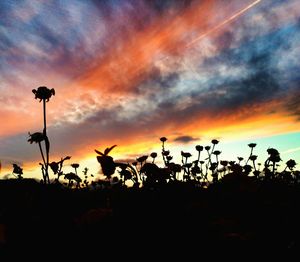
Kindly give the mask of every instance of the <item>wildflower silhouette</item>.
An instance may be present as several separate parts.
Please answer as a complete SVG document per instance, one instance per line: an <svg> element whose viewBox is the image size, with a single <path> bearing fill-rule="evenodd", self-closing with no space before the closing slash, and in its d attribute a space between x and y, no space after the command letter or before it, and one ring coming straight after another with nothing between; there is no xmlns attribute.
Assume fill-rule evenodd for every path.
<svg viewBox="0 0 300 262"><path fill-rule="evenodd" d="M114 173L116 168L116 165L112 157L108 155L111 151L111 150L117 146L118 145L114 145L109 148L106 148L103 154L102 152L101 152L95 149L95 152L100 155L96 157L98 162L100 163L104 177L105 175L109 180Z"/></svg>
<svg viewBox="0 0 300 262"><path fill-rule="evenodd" d="M67 186L70 188L72 188L75 180L76 183L76 188L79 188L80 186L81 181L82 181L80 177L76 174L72 172L65 174L64 178L68 180L69 181Z"/></svg>
<svg viewBox="0 0 300 262"><path fill-rule="evenodd" d="M199 163L200 159L201 153L203 150L203 146L199 145L196 145L195 148L198 152L197 162L198 161Z"/></svg>
<svg viewBox="0 0 300 262"><path fill-rule="evenodd" d="M250 154L246 162L246 166L247 165L253 153L253 149L255 148L257 144L255 143L249 143L248 145L251 149Z"/></svg>
<svg viewBox="0 0 300 262"><path fill-rule="evenodd" d="M71 168L72 166L75 170L75 174L78 175L77 170L79 168L79 164L77 163L73 163L72 165L71 163Z"/></svg>
<svg viewBox="0 0 300 262"><path fill-rule="evenodd" d="M241 162L242 161L245 159L242 157L237 157L239 162L238 163L240 166Z"/></svg>
<svg viewBox="0 0 300 262"><path fill-rule="evenodd" d="M270 174L272 179L273 178L275 177L276 166L276 163L280 162L282 159L281 160L280 155L277 149L273 148L268 148L267 151L269 155L269 156L265 162L265 171L268 172L270 164L271 162L272 164L272 170Z"/></svg>
<svg viewBox="0 0 300 262"><path fill-rule="evenodd" d="M286 166L284 170L287 170L285 169L289 168L289 170L293 171L293 170L297 164L295 160L291 159L286 162Z"/></svg>
<svg viewBox="0 0 300 262"><path fill-rule="evenodd" d="M20 180L21 179L23 179L22 173L23 175L23 169L18 165L14 163L11 165L13 165L13 169L12 173Z"/></svg>
<svg viewBox="0 0 300 262"><path fill-rule="evenodd" d="M61 160L57 162L54 161L49 164L50 167L55 175L57 175L56 182L60 183L59 182L59 179L62 174L63 174L62 169L64 161L67 160L71 159L71 156L68 156L64 158L61 158Z"/></svg>
<svg viewBox="0 0 300 262"><path fill-rule="evenodd" d="M46 145L50 142L46 139L44 133L38 132L36 132L32 134L29 131L29 137L28 141L30 144L35 143L36 143L39 145L39 149L42 157L43 162L42 167L43 182L45 183L49 183L49 178L47 175L46 168L45 170L46 165L46 161L42 147L42 141L45 141Z"/></svg>
<svg viewBox="0 0 300 262"><path fill-rule="evenodd" d="M152 152L150 155L152 158L153 159L152 162L153 164L155 161L156 156L157 158L157 153L156 152Z"/></svg>
<svg viewBox="0 0 300 262"><path fill-rule="evenodd" d="M256 172L257 168L256 170L255 160L256 161L258 156L256 155L251 155L249 158L249 160L251 160L253 164L253 167Z"/></svg>
<svg viewBox="0 0 300 262"><path fill-rule="evenodd" d="M41 169L44 170L44 182L46 183L50 183L49 175L48 173L49 159L50 143L47 134L46 113L46 102L48 102L52 95L55 96L55 92L54 88L50 89L45 86L41 86L36 89L31 90L35 96L35 99L39 99L39 102L43 101L43 121L44 125L43 132L43 141L42 139L39 143L40 146L40 142L45 141L46 157L45 159L44 154L41 153L42 155L43 160L44 164L44 168ZM41 146L40 148L40 149L42 153ZM39 137L41 138L40 134Z"/></svg>

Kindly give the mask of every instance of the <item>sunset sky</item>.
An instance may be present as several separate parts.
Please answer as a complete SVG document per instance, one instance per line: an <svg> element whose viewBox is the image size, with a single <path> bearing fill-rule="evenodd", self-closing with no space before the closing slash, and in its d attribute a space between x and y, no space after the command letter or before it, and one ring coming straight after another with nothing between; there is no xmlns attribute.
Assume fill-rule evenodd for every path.
<svg viewBox="0 0 300 262"><path fill-rule="evenodd" d="M1 119L0 136L0 160L2 164L1 178L12 172L12 162L23 166L25 177L41 177L38 163L41 162L38 146L27 142L29 132L41 132L43 128L43 118L42 103L35 99L31 90L43 85L55 89L56 93L47 104L48 135L51 143L50 161L59 161L61 157L72 156L67 164L79 163L81 168L88 167L93 174L100 172L94 149L104 151L107 146L118 145L111 153L114 159L133 161L138 157L155 151L160 155L161 149L160 136L168 137L167 146L176 161L180 161L180 150L187 151L196 156L195 145L209 145L212 139L221 140L217 147L222 153L219 159L236 160L238 156L247 157L250 151L247 143L257 143L254 153L263 161L267 158L266 148L273 147L280 151L283 165L291 158L300 163L300 0L152 0L71 0L2 0L0 4L0 112Z"/></svg>

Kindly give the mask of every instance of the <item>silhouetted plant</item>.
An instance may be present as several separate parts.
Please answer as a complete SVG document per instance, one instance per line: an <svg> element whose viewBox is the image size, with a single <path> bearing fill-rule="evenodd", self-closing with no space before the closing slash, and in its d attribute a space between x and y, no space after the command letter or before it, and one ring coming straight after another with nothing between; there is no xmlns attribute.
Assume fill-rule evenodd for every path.
<svg viewBox="0 0 300 262"><path fill-rule="evenodd" d="M293 171L293 170L297 164L295 160L291 159L290 159L286 162L286 166L284 170L287 170L285 169L289 168L289 170Z"/></svg>
<svg viewBox="0 0 300 262"><path fill-rule="evenodd" d="M196 145L195 147L198 152L197 162L198 161L199 162L200 161L200 157L201 153L203 150L203 146L199 145Z"/></svg>
<svg viewBox="0 0 300 262"><path fill-rule="evenodd" d="M276 163L280 162L281 160L280 155L277 149L273 148L270 148L266 150L268 151L269 156L265 162L265 173L267 168L268 169L270 165L271 162L272 164L272 170L270 176L271 174L271 178L274 178L275 176Z"/></svg>
<svg viewBox="0 0 300 262"><path fill-rule="evenodd" d="M72 172L65 174L64 179L67 179L69 181L67 185L70 188L72 188L75 180L76 183L76 188L79 188L80 186L81 181L82 183L82 179L76 174Z"/></svg>
<svg viewBox="0 0 300 262"><path fill-rule="evenodd" d="M221 160L220 163L223 167L223 176L222 174L223 178L226 174L228 163L229 162L225 160Z"/></svg>
<svg viewBox="0 0 300 262"><path fill-rule="evenodd" d="M131 180L134 184L135 187L138 187L139 185L139 178L136 170L134 166L129 164L130 163L122 163L116 162L115 165L121 169L119 172L121 178L123 182L123 186L126 186L125 183L127 180Z"/></svg>
<svg viewBox="0 0 300 262"><path fill-rule="evenodd" d="M112 149L116 147L116 145L114 145L110 147L105 149L104 153L101 152L97 150L94 151L100 156L97 156L97 160L100 164L102 169L103 175L106 176L107 179L110 179L113 174L114 174L116 167L115 163L112 157L108 155L111 151Z"/></svg>
<svg viewBox="0 0 300 262"><path fill-rule="evenodd" d="M255 148L257 144L255 143L250 143L249 142L248 147L250 147L251 151L250 150L250 154L246 162L246 166L247 165L249 160L250 160L250 156L251 157L253 153L253 149Z"/></svg>
<svg viewBox="0 0 300 262"><path fill-rule="evenodd" d="M144 155L142 156L137 158L137 163L141 164L140 165L140 170L139 168L138 173L140 177L140 178L144 184L144 178L142 170L144 163L145 165L148 158L148 155ZM137 164L136 167L137 169Z"/></svg>
<svg viewBox="0 0 300 262"><path fill-rule="evenodd" d="M152 162L153 164L155 161L156 156L157 158L157 153L156 152L152 152L150 155L152 158L153 159Z"/></svg>
<svg viewBox="0 0 300 262"><path fill-rule="evenodd" d="M251 160L253 164L254 171L258 170L256 168L255 161L256 161L258 156L256 155L251 155L249 158L249 160Z"/></svg>
<svg viewBox="0 0 300 262"><path fill-rule="evenodd" d="M168 157L170 156L170 152L169 150L165 150L165 143L167 140L167 138L165 137L161 137L160 140L162 143L162 155L165 166L168 166L169 165L169 161L170 161Z"/></svg>
<svg viewBox="0 0 300 262"><path fill-rule="evenodd" d="M39 102L43 101L43 120L44 126L42 134L42 137L40 134L38 135L40 140L39 143L40 149L42 156L44 164L44 168L41 169L45 172L43 175L45 184L46 183L50 183L50 181L48 171L49 161L50 143L47 135L46 114L46 104L49 100L52 95L55 95L55 91L54 88L50 89L45 86L41 86L36 89L38 90L34 89L32 91L35 95L35 99L39 99ZM45 143L45 153L46 157L45 158L40 145L40 144L43 140ZM32 135L30 139L33 139Z"/></svg>
<svg viewBox="0 0 300 262"><path fill-rule="evenodd" d="M79 164L77 163L72 163L71 166L72 167L75 169L75 174L78 175L77 170L79 168Z"/></svg>
<svg viewBox="0 0 300 262"><path fill-rule="evenodd" d="M64 158L61 158L61 160L57 162L54 161L49 164L50 167L55 175L57 175L57 177L55 181L59 183L59 179L63 174L62 169L64 161L67 160L71 159L71 156L68 156Z"/></svg>
<svg viewBox="0 0 300 262"><path fill-rule="evenodd" d="M23 169L18 165L14 163L12 164L13 166L13 172L12 170L13 176L14 174L17 178L18 179L20 180L23 179Z"/></svg>
<svg viewBox="0 0 300 262"><path fill-rule="evenodd" d="M190 169L192 165L191 163L188 163L188 158L192 156L191 153L187 152L185 152L181 151L182 161L182 167L184 172L183 177L184 180L189 180L190 178Z"/></svg>
<svg viewBox="0 0 300 262"><path fill-rule="evenodd" d="M241 161L245 160L244 159L243 157L237 157L239 162L237 163L240 165L241 165Z"/></svg>
<svg viewBox="0 0 300 262"><path fill-rule="evenodd" d="M38 144L41 156L42 156L43 164L40 163L42 172L43 180L44 183L50 183L48 174L47 176L46 167L47 164L42 147L42 141L45 141L46 149L49 142L46 138L45 134L40 132L36 132L32 134L29 131L29 137L28 141L30 144L35 143L37 143ZM48 147L49 149L49 146Z"/></svg>

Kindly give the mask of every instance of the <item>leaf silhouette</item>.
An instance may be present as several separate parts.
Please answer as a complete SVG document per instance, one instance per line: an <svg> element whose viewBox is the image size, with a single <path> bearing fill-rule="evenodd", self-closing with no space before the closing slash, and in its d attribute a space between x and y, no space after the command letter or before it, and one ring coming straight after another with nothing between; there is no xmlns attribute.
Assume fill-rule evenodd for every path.
<svg viewBox="0 0 300 262"><path fill-rule="evenodd" d="M100 155L103 156L105 155L101 152L95 149L95 152Z"/></svg>
<svg viewBox="0 0 300 262"><path fill-rule="evenodd" d="M108 155L111 150L118 145L113 145L112 147L108 148L105 149L104 154L104 155Z"/></svg>

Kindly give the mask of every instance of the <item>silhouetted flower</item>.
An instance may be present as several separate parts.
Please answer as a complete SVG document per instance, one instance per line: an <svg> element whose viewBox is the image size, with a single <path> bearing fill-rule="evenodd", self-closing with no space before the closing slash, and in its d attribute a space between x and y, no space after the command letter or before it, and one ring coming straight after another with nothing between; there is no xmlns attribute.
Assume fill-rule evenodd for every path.
<svg viewBox="0 0 300 262"><path fill-rule="evenodd" d="M30 141L30 144L35 143L40 143L45 139L45 135L44 134L40 132L36 132L32 134L30 132L28 133L30 137L28 140L29 143Z"/></svg>
<svg viewBox="0 0 300 262"><path fill-rule="evenodd" d="M215 145L219 143L219 141L215 139L214 139L210 142L214 145Z"/></svg>
<svg viewBox="0 0 300 262"><path fill-rule="evenodd" d="M240 162L245 159L242 157L238 157L239 162Z"/></svg>
<svg viewBox="0 0 300 262"><path fill-rule="evenodd" d="M216 150L212 153L217 156L221 154L221 151Z"/></svg>
<svg viewBox="0 0 300 262"><path fill-rule="evenodd" d="M138 158L137 159L138 162L142 163L147 160L148 156L147 155L143 155L145 156L142 156Z"/></svg>
<svg viewBox="0 0 300 262"><path fill-rule="evenodd" d="M251 148L257 147L255 146L258 144L255 143L250 143L247 145Z"/></svg>
<svg viewBox="0 0 300 262"><path fill-rule="evenodd" d="M154 163L156 156L157 158L157 153L155 152L153 152L149 155L153 158L152 163Z"/></svg>
<svg viewBox="0 0 300 262"><path fill-rule="evenodd" d="M248 165L244 165L243 169L244 169L246 175L247 175L251 172L252 168L252 166Z"/></svg>
<svg viewBox="0 0 300 262"><path fill-rule="evenodd" d="M13 165L12 163L13 167L13 173L18 175L22 175L23 173L23 169L18 165L14 163Z"/></svg>
<svg viewBox="0 0 300 262"><path fill-rule="evenodd" d="M54 174L58 174L57 173L59 169L59 163L53 161L53 163L52 161L49 165L52 170Z"/></svg>
<svg viewBox="0 0 300 262"><path fill-rule="evenodd" d="M113 146L105 149L104 153L101 152L97 150L95 150L96 153L100 155L101 156L97 156L97 160L100 164L102 169L103 174L108 178L110 178L112 174L114 174L116 167L116 165L112 157L108 155L113 148L117 146L115 145Z"/></svg>
<svg viewBox="0 0 300 262"><path fill-rule="evenodd" d="M80 166L79 165L78 163L74 163L70 165L75 169L76 169Z"/></svg>
<svg viewBox="0 0 300 262"><path fill-rule="evenodd" d="M153 152L149 155L153 158L156 158L157 157L157 153L155 152Z"/></svg>
<svg viewBox="0 0 300 262"><path fill-rule="evenodd" d="M235 161L229 161L229 165L232 166L236 165Z"/></svg>
<svg viewBox="0 0 300 262"><path fill-rule="evenodd" d="M268 159L270 161L275 163L276 162L277 162L281 161L280 155L277 149L273 148L268 148L270 149L267 149L268 154L270 155Z"/></svg>
<svg viewBox="0 0 300 262"><path fill-rule="evenodd" d="M268 148L267 151L269 155L279 155L279 153L277 149L273 148Z"/></svg>
<svg viewBox="0 0 300 262"><path fill-rule="evenodd" d="M228 165L228 161L224 160L223 160L219 162L221 163L220 164L225 167Z"/></svg>
<svg viewBox="0 0 300 262"><path fill-rule="evenodd" d="M40 102L43 100L46 100L44 101L48 102L51 96L54 95L55 95L55 91L52 87L52 89L50 89L45 86L41 86L36 89L38 90L34 89L32 91L35 95L35 99L40 99L39 103Z"/></svg>
<svg viewBox="0 0 300 262"><path fill-rule="evenodd" d="M211 164L211 165L209 169L213 171L217 168L218 164L219 163L214 162L212 163Z"/></svg>
<svg viewBox="0 0 300 262"><path fill-rule="evenodd" d="M73 183L72 182L73 180L76 181L78 187L81 181L82 183L82 179L76 174L72 172L65 174L64 178L68 180L69 180L68 186L71 187L72 187Z"/></svg>
<svg viewBox="0 0 300 262"><path fill-rule="evenodd" d="M165 141L166 143L167 139L166 137L162 137L161 136L160 141L164 143Z"/></svg>
<svg viewBox="0 0 300 262"><path fill-rule="evenodd" d="M289 169L291 170L298 164L294 161L296 160L291 159L287 161L286 164Z"/></svg>
<svg viewBox="0 0 300 262"><path fill-rule="evenodd" d="M203 151L203 146L199 145L197 145L195 146L196 150L200 152L201 151Z"/></svg>
<svg viewBox="0 0 300 262"><path fill-rule="evenodd" d="M168 156L166 157L168 161L170 161L174 158L172 156Z"/></svg>
<svg viewBox="0 0 300 262"><path fill-rule="evenodd" d="M183 157L188 158L192 156L189 152L185 152L181 151L182 158Z"/></svg>
<svg viewBox="0 0 300 262"><path fill-rule="evenodd" d="M209 151L211 147L209 146L205 146L205 150Z"/></svg>
<svg viewBox="0 0 300 262"><path fill-rule="evenodd" d="M170 152L169 150L166 150L162 151L162 153L163 156L167 156L171 153Z"/></svg>

